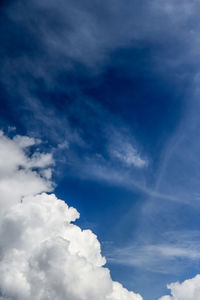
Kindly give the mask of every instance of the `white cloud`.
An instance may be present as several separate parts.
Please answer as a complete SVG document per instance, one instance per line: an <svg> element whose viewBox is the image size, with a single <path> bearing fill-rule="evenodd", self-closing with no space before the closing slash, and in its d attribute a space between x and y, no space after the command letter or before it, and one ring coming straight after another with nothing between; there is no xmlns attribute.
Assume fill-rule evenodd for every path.
<svg viewBox="0 0 200 300"><path fill-rule="evenodd" d="M186 280L182 283L177 282L169 284L167 287L171 290L171 296L164 296L159 299L160 300L200 300L200 275L198 275L193 278L188 280Z"/></svg>
<svg viewBox="0 0 200 300"><path fill-rule="evenodd" d="M95 234L88 230L83 230L73 223L80 216L75 208L69 207L64 201L60 200L53 194L47 194L52 188L52 182L48 179L50 175L43 177L42 173L49 169L53 162L52 157L38 152L30 157L27 147L35 145L35 141L26 137L10 139L2 134L0 138L0 168L1 172L0 181L0 206L1 210L0 219L0 272L1 276L0 287L0 300L7 300L61 300L65 299L76 300L87 300L91 299L100 300L142 300L141 296L125 289L118 283L112 281L109 270L104 267L105 259L101 254L100 244ZM31 168L37 168L36 172Z"/></svg>
<svg viewBox="0 0 200 300"><path fill-rule="evenodd" d="M147 165L147 161L141 158L141 157L135 148L130 144L125 144L120 147L122 148L117 149L113 149L112 154L114 157L118 159L122 162L128 166L133 166L141 168Z"/></svg>
<svg viewBox="0 0 200 300"><path fill-rule="evenodd" d="M33 195L40 193L44 191L51 191L53 185L49 178L48 182L44 177L40 176L40 172L42 173L47 167L49 168L53 164L53 160L50 154L39 153L29 156L27 147L33 146L38 143L38 142L31 138L27 137L21 137L17 136L13 139L10 139L3 135L3 132L0 132L0 201L0 218L8 208L9 209L12 205L19 203L24 196ZM38 172L32 170L33 168L37 168Z"/></svg>
<svg viewBox="0 0 200 300"><path fill-rule="evenodd" d="M107 258L111 263L132 266L155 273L170 274L179 274L187 271L188 267L194 266L194 263L198 262L200 258L200 252L199 231L170 231L161 236L157 236L157 243L144 243L147 239L143 233L143 242L139 239L125 247L121 247L116 248L108 244L107 249Z"/></svg>
<svg viewBox="0 0 200 300"><path fill-rule="evenodd" d="M110 144L108 148L109 153L111 158L119 160L121 163L128 167L133 167L142 168L148 165L148 160L143 158L137 149L137 148L133 140L133 138L129 132L117 132L116 130L112 129L111 131L111 135L109 136L110 140Z"/></svg>

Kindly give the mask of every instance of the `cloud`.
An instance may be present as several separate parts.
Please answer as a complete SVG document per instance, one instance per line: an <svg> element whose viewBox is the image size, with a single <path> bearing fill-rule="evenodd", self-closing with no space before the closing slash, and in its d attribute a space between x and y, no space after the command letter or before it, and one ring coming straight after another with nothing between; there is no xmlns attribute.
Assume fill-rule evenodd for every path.
<svg viewBox="0 0 200 300"><path fill-rule="evenodd" d="M48 182L44 177L40 175L47 167L50 171L53 161L51 154L35 152L31 155L29 152L30 147L38 144L38 141L32 138L20 136L17 136L12 139L10 139L3 134L3 132L0 132L0 145L1 143L0 152L0 194L1 192L0 203L1 208L0 212L0 216L4 214L7 209L11 206L21 201L24 196L33 195L40 193L44 191L51 191L53 187L53 184L49 178ZM34 169L38 169L38 171L34 171Z"/></svg>
<svg viewBox="0 0 200 300"><path fill-rule="evenodd" d="M118 130L114 129L110 130L109 137L109 143L108 150L110 154L111 159L115 159L122 163L123 165L127 167L131 167L142 168L148 165L148 160L143 158L142 157L136 147L136 141L134 144L133 138L127 129L126 132L121 132L120 134L120 130L118 127Z"/></svg>
<svg viewBox="0 0 200 300"><path fill-rule="evenodd" d="M112 155L116 158L123 162L125 165L130 166L139 167L139 168L143 167L148 163L144 160L143 160L137 152L135 148L132 147L132 145L128 144L125 145L124 144L122 148L117 150L118 149L113 150Z"/></svg>
<svg viewBox="0 0 200 300"><path fill-rule="evenodd" d="M169 274L180 274L184 272L191 267L200 260L200 254L199 231L172 231L166 232L161 235L156 235L156 242L148 243L143 240L148 240L144 232L142 237L143 241L141 242L141 237L139 237L131 244L125 247L118 248L108 244L106 252L107 252L107 258L109 262L115 264L119 264L127 266L133 266L139 268L144 271L147 270L154 273Z"/></svg>
<svg viewBox="0 0 200 300"><path fill-rule="evenodd" d="M167 286L171 291L172 296L164 296L158 299L161 300L199 300L200 298L200 275L196 275L194 278L183 281L185 282L180 283L178 282L172 283Z"/></svg>
<svg viewBox="0 0 200 300"><path fill-rule="evenodd" d="M89 230L83 230L73 223L80 216L76 209L67 205L64 201L60 200L53 194L47 194L53 187L51 180L43 176L43 172L49 169L53 162L49 155L38 152L30 151L29 147L34 147L36 141L27 137L17 137L10 139L1 133L0 140L0 191L1 199L0 206L1 210L0 221L0 271L1 275L0 288L0 300L21 300L25 299L36 300L56 299L85 300L93 299L98 300L142 300L141 296L129 291L116 282L112 281L109 270L104 267L105 259L101 254L100 244L95 234Z"/></svg>
<svg viewBox="0 0 200 300"><path fill-rule="evenodd" d="M12 91L11 87L15 87L15 91L20 93L22 98L34 98L32 93L37 91L37 87L45 85L47 90L55 89L60 84L58 78L70 71L72 76L74 70L80 64L88 67L98 73L104 69L114 51L123 48L136 48L148 45L158 45L159 53L155 52L152 58L160 68L174 67L181 66L187 58L193 64L199 57L198 18L199 4L195 1L192 5L186 1L180 6L178 1L166 1L163 5L162 1L156 0L150 2L145 0L142 5L137 1L127 1L125 5L120 1L102 1L100 5L98 1L94 1L92 6L89 1L85 1L84 5L79 1L44 1L32 0L28 3L22 0L18 0L12 3L5 4L2 8L3 12L2 17L3 22L0 37L0 42L2 46L0 61L2 66L1 71L1 81L7 89L8 95ZM70 92L74 89L70 82L64 87ZM16 43L15 51L13 51L13 41ZM17 32L21 32L20 37ZM6 31L7 35L2 34ZM181 75L183 71L181 67ZM76 91L80 88L76 87Z"/></svg>
<svg viewBox="0 0 200 300"><path fill-rule="evenodd" d="M105 80L106 73L98 77L94 76L113 67L113 60L116 65L127 65L126 70L132 78L138 77L138 68L131 63L137 60L139 51L148 48L158 49L159 53L153 50L153 56L148 58L151 66L164 66L165 71L168 70L168 65L178 65L182 59L185 63L185 46L179 51L173 51L177 44L184 44L194 45L193 41L198 34L190 34L189 28L182 26L182 22L191 18L191 14L195 12L198 5L191 5L190 15L185 0L183 8L177 5L177 1L167 1L164 6L161 1L145 1L142 5L136 1L129 1L125 4L119 1L102 1L100 5L98 1L93 1L93 6L89 1L85 1L84 5L79 1L46 1L30 0L28 4L25 0L19 0L2 6L2 31L0 35L1 53L0 62L2 66L0 72L2 92L11 112L15 106L13 104L18 98L18 109L12 112L30 135L46 138L61 145L65 141L79 144L84 143L80 134L92 127L92 136L90 140L94 139L94 124L87 121L94 113L84 113L82 108L89 98L83 82L91 76L91 69L96 72L92 73L93 82L88 84L92 88ZM134 167L142 169L149 163L135 143L126 142L122 145L118 145L112 149L110 153L113 159L125 167ZM136 53L125 61L114 54L124 48ZM107 122L107 116L103 116L97 130ZM146 64L142 59L140 74ZM124 99L124 109L127 109L126 99ZM173 42L180 37L180 43ZM170 48L173 56L166 51ZM150 76L144 72L144 78ZM177 22L174 17L180 16ZM157 64L153 64L155 60L159 60ZM13 42L16 46L13 52ZM136 91L135 98L139 97ZM76 121L70 124L71 119ZM98 99L92 99L94 103ZM3 32L8 32L7 36ZM167 72L171 76L172 72ZM132 88L137 90L137 86ZM110 123L114 123L112 118ZM79 125L77 120L81 120Z"/></svg>

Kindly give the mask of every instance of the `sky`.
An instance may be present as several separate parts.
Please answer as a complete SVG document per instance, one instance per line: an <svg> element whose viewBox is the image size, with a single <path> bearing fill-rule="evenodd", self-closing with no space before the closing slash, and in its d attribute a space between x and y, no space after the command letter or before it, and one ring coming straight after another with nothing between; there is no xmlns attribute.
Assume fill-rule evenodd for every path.
<svg viewBox="0 0 200 300"><path fill-rule="evenodd" d="M96 0L90 1L54 0L2 0L0 4L0 196L0 269L3 276L0 285L0 300L50 300L54 299L85 300L200 300L200 158L200 88L200 56L199 23L200 3L195 0L142 0Z"/></svg>

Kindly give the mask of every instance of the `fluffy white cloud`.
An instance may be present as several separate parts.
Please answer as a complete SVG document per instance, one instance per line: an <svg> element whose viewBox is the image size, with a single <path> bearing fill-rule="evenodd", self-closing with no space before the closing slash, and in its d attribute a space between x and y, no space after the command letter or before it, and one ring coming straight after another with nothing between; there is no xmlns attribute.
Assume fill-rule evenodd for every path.
<svg viewBox="0 0 200 300"><path fill-rule="evenodd" d="M43 176L40 175L47 169L51 169L50 168L53 163L52 155L36 152L30 155L30 147L38 144L38 141L28 137L17 136L12 139L7 138L0 130L0 218L8 208L9 208L13 205L20 202L24 196L33 195L46 191L46 192L51 191L53 185L49 178L48 182L43 174Z"/></svg>
<svg viewBox="0 0 200 300"><path fill-rule="evenodd" d="M177 282L169 284L167 287L171 290L171 295L173 296L164 296L159 299L160 300L200 300L200 275L198 275L193 278L188 280L186 280L182 283Z"/></svg>
<svg viewBox="0 0 200 300"><path fill-rule="evenodd" d="M83 230L73 223L80 216L75 208L69 207L64 201L60 200L53 194L47 194L52 188L52 184L48 176L43 175L53 163L52 157L47 154L36 153L30 154L29 147L34 146L38 141L25 137L17 137L13 139L6 137L1 132L0 141L0 206L1 210L0 219L0 272L1 276L0 285L0 300L7 300L68 300L87 300L91 299L100 300L142 300L141 296L125 289L121 284L112 281L109 270L104 267L105 259L101 254L100 244L95 234L88 230Z"/></svg>

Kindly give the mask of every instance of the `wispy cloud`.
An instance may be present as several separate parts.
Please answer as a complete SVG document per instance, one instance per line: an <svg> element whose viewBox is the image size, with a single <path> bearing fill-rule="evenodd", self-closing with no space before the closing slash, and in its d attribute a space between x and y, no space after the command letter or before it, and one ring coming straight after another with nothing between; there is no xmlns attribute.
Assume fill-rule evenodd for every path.
<svg viewBox="0 0 200 300"><path fill-rule="evenodd" d="M131 133L127 130L123 130L126 132L121 131L121 133L119 129L113 129L112 127L110 134L109 133L108 149L111 159L115 159L122 163L124 165L128 167L132 167L141 168L148 166L148 160L142 157L137 148L136 141L134 140L134 136L130 134Z"/></svg>
<svg viewBox="0 0 200 300"><path fill-rule="evenodd" d="M200 243L198 239L200 234L200 232L192 231L188 231L186 232L182 231L178 232L171 232L165 233L163 238L165 241L154 243L143 243L135 241L132 245L128 245L127 247L117 248L112 248L112 246L110 250L108 246L107 253L108 261L111 263L137 267L153 272L164 273L164 274L179 273L185 268L189 265L195 262L200 260Z"/></svg>

